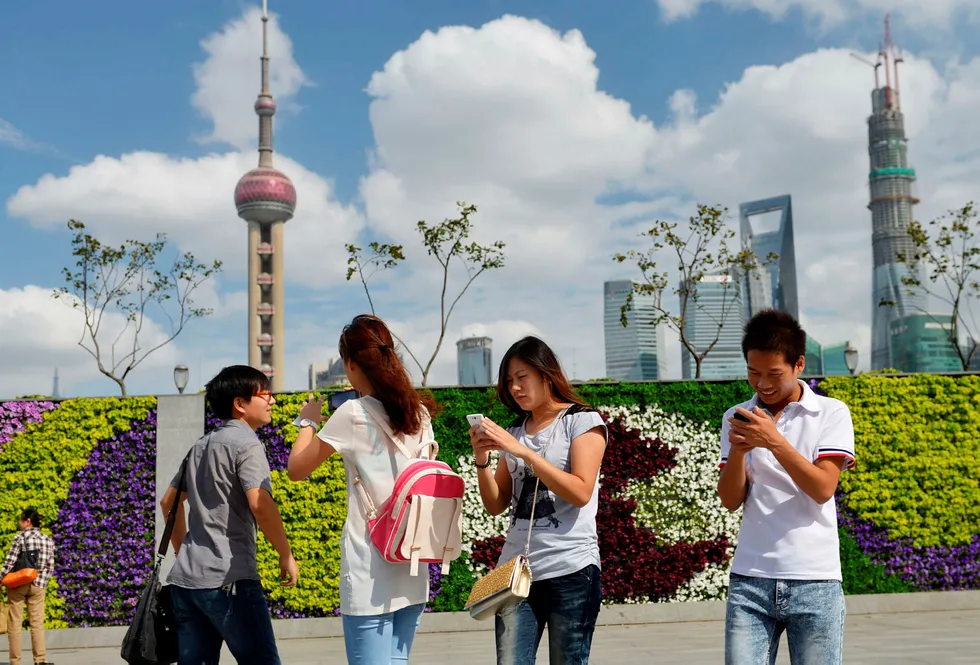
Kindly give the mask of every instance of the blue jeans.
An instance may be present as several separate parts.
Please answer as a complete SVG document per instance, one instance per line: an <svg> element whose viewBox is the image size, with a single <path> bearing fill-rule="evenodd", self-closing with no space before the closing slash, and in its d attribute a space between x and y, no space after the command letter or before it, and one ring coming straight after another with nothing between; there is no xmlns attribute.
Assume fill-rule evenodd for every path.
<svg viewBox="0 0 980 665"><path fill-rule="evenodd" d="M533 665L544 628L548 627L550 660L550 665L584 665L588 663L596 620L600 609L602 594L599 568L593 564L571 574L546 580L532 582L528 598L501 611L495 618L497 665Z"/></svg>
<svg viewBox="0 0 980 665"><path fill-rule="evenodd" d="M172 591L174 615L178 625L178 665L218 665L222 641L226 644L239 665L281 665L277 649L270 616L264 593L258 581L240 580L229 586L216 589L189 589L173 586Z"/></svg>
<svg viewBox="0 0 980 665"><path fill-rule="evenodd" d="M349 665L389 665L397 663L407 663L424 608L424 604L417 604L386 614L365 616L343 615L342 622L347 659Z"/></svg>
<svg viewBox="0 0 980 665"><path fill-rule="evenodd" d="M790 657L792 665L841 665L842 658L845 604L842 586L839 581L783 580L749 577L731 573L729 594L727 603L725 639L726 665L754 665L775 663L781 633L786 630Z"/></svg>

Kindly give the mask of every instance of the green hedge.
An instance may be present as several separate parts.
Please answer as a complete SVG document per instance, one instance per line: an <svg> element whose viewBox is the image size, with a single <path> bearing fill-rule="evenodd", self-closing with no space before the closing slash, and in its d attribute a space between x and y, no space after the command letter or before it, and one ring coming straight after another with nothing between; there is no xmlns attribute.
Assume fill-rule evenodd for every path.
<svg viewBox="0 0 980 665"><path fill-rule="evenodd" d="M848 494L848 505L864 519L888 530L892 538L910 537L919 546L956 545L970 542L980 526L980 376L951 377L928 375L893 378L870 376L829 378L820 384L826 394L844 401L851 410L857 443L858 466L842 475L841 488Z"/></svg>

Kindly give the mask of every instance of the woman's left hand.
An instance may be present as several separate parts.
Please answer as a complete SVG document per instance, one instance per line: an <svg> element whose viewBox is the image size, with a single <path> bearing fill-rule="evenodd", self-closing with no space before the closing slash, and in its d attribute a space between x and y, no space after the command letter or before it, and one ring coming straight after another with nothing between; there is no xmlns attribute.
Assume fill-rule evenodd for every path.
<svg viewBox="0 0 980 665"><path fill-rule="evenodd" d="M314 398L314 394L310 394L307 399L301 406L298 418L311 420L319 425L323 419L322 413L324 397Z"/></svg>
<svg viewBox="0 0 980 665"><path fill-rule="evenodd" d="M517 441L509 432L488 418L484 417L481 422L480 426L484 431L480 437L480 443L484 444L487 449L497 450L515 457L520 457L528 449Z"/></svg>

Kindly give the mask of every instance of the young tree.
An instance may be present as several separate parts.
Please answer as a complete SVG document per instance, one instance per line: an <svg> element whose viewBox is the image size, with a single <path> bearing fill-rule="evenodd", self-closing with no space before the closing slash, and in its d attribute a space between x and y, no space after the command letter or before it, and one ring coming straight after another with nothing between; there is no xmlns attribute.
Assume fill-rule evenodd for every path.
<svg viewBox="0 0 980 665"><path fill-rule="evenodd" d="M612 257L615 262L635 261L644 281L634 285L621 312L621 322L625 328L628 324L628 312L633 309L634 295L651 296L655 315L652 325L666 324L678 334L682 345L695 360L696 378L701 378L702 363L718 342L723 327L732 313L741 313L741 300L737 297L739 280L758 276L757 271L761 261L750 248L733 251L728 245L736 233L725 225L727 208L698 204L696 214L690 217L686 230L677 223L656 220L651 229L639 235L650 239L652 246L646 251L632 251ZM709 274L723 278L723 294L720 308L714 311L702 305L698 287ZM713 332L709 342L696 345L689 332L690 317L699 311L710 319ZM671 279L667 271L658 269L659 254L665 251L673 254L677 261L677 286L670 290ZM678 309L675 315L663 300L668 292L678 297ZM769 263L779 257L772 253L765 259Z"/></svg>
<svg viewBox="0 0 980 665"><path fill-rule="evenodd" d="M910 295L925 293L942 301L951 308L950 327L943 321L938 321L948 333L950 342L955 349L964 371L969 369L980 348L980 333L972 306L974 300L980 293L980 243L977 238L980 225L974 203L971 202L923 225L919 222L912 222L907 230L913 246L912 250L898 252L898 261L908 266L908 275L902 277L902 283ZM895 306L894 301L882 300L879 306ZM961 335L965 337L966 345L961 344ZM919 310L924 314L930 314L925 310Z"/></svg>
<svg viewBox="0 0 980 665"><path fill-rule="evenodd" d="M394 338L406 350L421 371L421 385L426 387L429 374L443 344L449 321L454 309L474 281L485 271L503 267L505 262L504 245L500 240L485 246L472 242L466 243L473 228L471 217L477 212L477 206L457 201L459 217L445 219L442 223L430 226L425 220L417 222L416 228L429 255L435 257L441 268L440 314L439 337L434 349L428 360L423 364L401 339ZM376 271L395 268L405 257L402 246L372 242L369 246L371 253L366 256L362 254L362 249L352 244L347 245L348 257L347 281L358 273L372 311L375 312L368 283ZM465 282L455 295L450 294L450 268L457 264L462 265L466 274Z"/></svg>
<svg viewBox="0 0 980 665"><path fill-rule="evenodd" d="M368 244L371 253L365 256L362 248L351 243L346 245L348 256L348 268L346 278L348 282L356 273L359 277L366 295L372 315L377 315L369 288L368 283L377 272L394 268L405 258L402 245L385 244L374 241ZM395 332L389 329L396 343L397 347L405 350L416 364L422 370L422 365L408 346L399 338Z"/></svg>
<svg viewBox="0 0 980 665"><path fill-rule="evenodd" d="M221 270L221 261L214 261L210 266L197 262L191 253L176 256L172 264L164 270L157 267L167 243L165 234L159 234L150 242L128 240L118 247L104 244L87 232L82 222L70 220L67 227L73 232L72 255L76 261L74 269L67 267L62 270L67 285L53 291L53 297L82 312L84 319L78 344L94 358L100 372L117 384L123 397L127 395L125 380L148 356L173 341L192 319L210 315L212 310L194 307L193 293L200 285ZM170 323L164 339L147 348L141 344L141 335L148 318L148 310L156 307ZM108 346L100 335L110 309L119 313L126 323Z"/></svg>

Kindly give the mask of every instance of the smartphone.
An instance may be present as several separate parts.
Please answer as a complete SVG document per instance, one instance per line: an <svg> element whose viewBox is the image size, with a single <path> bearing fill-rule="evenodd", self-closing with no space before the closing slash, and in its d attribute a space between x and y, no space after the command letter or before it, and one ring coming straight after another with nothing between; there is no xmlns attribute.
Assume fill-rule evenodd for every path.
<svg viewBox="0 0 980 665"><path fill-rule="evenodd" d="M328 398L328 405L330 410L334 411L346 402L360 397L358 391L352 389L331 394Z"/></svg>
<svg viewBox="0 0 980 665"><path fill-rule="evenodd" d="M468 424L472 427L480 425L484 416L481 414L470 414L466 416Z"/></svg>
<svg viewBox="0 0 980 665"><path fill-rule="evenodd" d="M746 422L751 422L749 418L740 412L736 411L735 411L733 415L734 418L741 421Z"/></svg>
<svg viewBox="0 0 980 665"><path fill-rule="evenodd" d="M355 390L351 389L329 395L327 400L330 411L334 411L347 401L359 398L360 394ZM294 426L299 427L302 419L298 416L293 421Z"/></svg>

